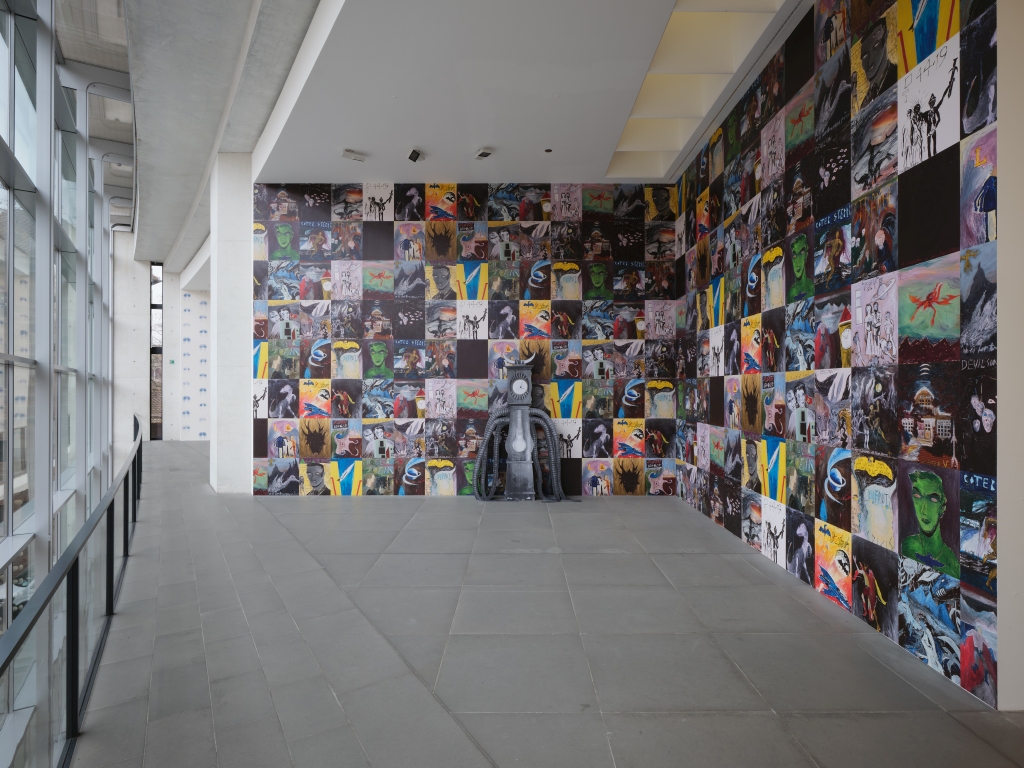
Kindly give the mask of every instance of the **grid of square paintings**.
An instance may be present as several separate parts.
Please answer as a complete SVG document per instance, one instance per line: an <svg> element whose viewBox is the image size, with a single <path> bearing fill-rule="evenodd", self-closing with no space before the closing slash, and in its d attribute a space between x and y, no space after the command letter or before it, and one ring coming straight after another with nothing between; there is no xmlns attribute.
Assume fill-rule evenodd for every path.
<svg viewBox="0 0 1024 768"><path fill-rule="evenodd" d="M560 459L570 493L678 496L985 702L996 703L996 13L994 0L818 0L674 184L256 184L254 191L254 493L286 495L470 495L478 445L489 409L503 402L508 363L529 362L560 435Z"/></svg>
<svg viewBox="0 0 1024 768"><path fill-rule="evenodd" d="M559 455L570 492L588 476L587 493L677 495L675 449L678 368L676 242L678 185L492 184L366 184L257 185L254 191L254 492L281 494L471 495L478 445L489 410L506 399L506 365L528 361L560 434Z"/></svg>
<svg viewBox="0 0 1024 768"><path fill-rule="evenodd" d="M679 313L687 357L681 391L681 496L766 556L989 704L996 703L996 225L995 2L819 0L683 172L681 233L686 278Z"/></svg>

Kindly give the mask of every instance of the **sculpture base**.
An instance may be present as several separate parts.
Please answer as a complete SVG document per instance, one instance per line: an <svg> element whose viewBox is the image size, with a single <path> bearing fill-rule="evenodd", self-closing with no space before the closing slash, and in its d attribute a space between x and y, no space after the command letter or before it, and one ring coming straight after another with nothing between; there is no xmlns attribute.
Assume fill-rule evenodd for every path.
<svg viewBox="0 0 1024 768"><path fill-rule="evenodd" d="M504 496L506 500L515 501L531 501L536 499L534 483L534 469L531 461L521 461L509 460L506 465Z"/></svg>

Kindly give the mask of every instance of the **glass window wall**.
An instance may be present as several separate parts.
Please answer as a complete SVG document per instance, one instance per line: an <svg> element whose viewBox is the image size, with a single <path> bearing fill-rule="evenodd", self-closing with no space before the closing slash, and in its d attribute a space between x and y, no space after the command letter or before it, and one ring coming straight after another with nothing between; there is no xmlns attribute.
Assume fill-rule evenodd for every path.
<svg viewBox="0 0 1024 768"><path fill-rule="evenodd" d="M87 81L75 83L74 58L61 48L54 27L55 0L0 0L0 158L9 158L0 164L0 537L7 559L0 562L0 636L16 623L46 572L66 549L108 487L111 468L111 294L112 264L102 159L110 150L89 143ZM67 660L67 602L61 589L0 680L0 744L19 766L47 768L60 764L67 731L64 672ZM82 553L79 610L82 631L80 663L86 664L97 644L106 606L102 586L104 530L102 524L92 544ZM57 59L68 65L57 72Z"/></svg>
<svg viewBox="0 0 1024 768"><path fill-rule="evenodd" d="M14 16L14 68L15 72L14 85L14 154L32 181L36 183L37 149L37 122L36 65L35 61L36 47L36 20L21 16Z"/></svg>

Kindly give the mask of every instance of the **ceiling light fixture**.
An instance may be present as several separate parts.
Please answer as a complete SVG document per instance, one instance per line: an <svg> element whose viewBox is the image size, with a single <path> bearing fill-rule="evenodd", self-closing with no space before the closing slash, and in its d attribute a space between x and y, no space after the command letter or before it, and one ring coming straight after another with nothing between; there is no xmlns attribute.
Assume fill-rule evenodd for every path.
<svg viewBox="0 0 1024 768"><path fill-rule="evenodd" d="M545 153L551 153L554 151L550 148L544 149Z"/></svg>
<svg viewBox="0 0 1024 768"><path fill-rule="evenodd" d="M408 159L414 163L418 161L422 157L422 153L418 150L414 148L410 153Z"/></svg>
<svg viewBox="0 0 1024 768"><path fill-rule="evenodd" d="M483 159L488 157L492 154L493 150L489 148L484 147L477 150L475 157L478 159Z"/></svg>
<svg viewBox="0 0 1024 768"><path fill-rule="evenodd" d="M344 149L342 153L343 158L359 162L364 162L366 158L365 159L365 155L362 154L350 149Z"/></svg>

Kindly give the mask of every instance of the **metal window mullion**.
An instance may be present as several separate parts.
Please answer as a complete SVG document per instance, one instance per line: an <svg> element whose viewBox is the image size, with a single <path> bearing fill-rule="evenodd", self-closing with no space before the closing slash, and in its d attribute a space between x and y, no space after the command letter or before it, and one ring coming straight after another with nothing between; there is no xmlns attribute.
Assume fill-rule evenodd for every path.
<svg viewBox="0 0 1024 768"><path fill-rule="evenodd" d="M9 64L8 69L8 100L9 108L7 117L8 123L8 130L7 135L9 139L9 148L13 149L14 145L15 117L14 101L16 76L14 66L14 50L15 46L14 39L14 22L15 16L8 3L8 53Z"/></svg>
<svg viewBox="0 0 1024 768"><path fill-rule="evenodd" d="M52 545L53 494L50 480L54 454L53 419L52 323L53 283L47 266L52 263L54 250L54 152L55 122L54 118L55 44L52 20L53 2L37 2L35 67L36 71L36 115L35 232L34 270L35 274L34 316L35 344L27 356L37 359L36 369L28 371L33 377L33 428L34 454L29 457L34 525L37 535L31 556L37 572L37 580L44 577L42 564L49 562ZM52 659L52 622L49 613L37 624L36 659ZM51 689L52 665L45 664L36 675L37 700L45 701ZM68 732L77 734L80 718L77 694L75 719L67 723ZM36 748L47 751L52 742L40 736ZM77 662L70 682L77 683ZM81 582L75 573L75 587ZM77 606L79 596L74 595Z"/></svg>
<svg viewBox="0 0 1024 768"><path fill-rule="evenodd" d="M90 421L88 373L89 367L88 313L91 294L88 255L89 223L92 213L89 209L89 161L88 96L76 90L76 188L77 202L75 286L76 305L75 354L76 382L76 464L75 471L76 507L83 522L88 512L88 502L86 490L91 469L89 459L90 429L95 425Z"/></svg>

